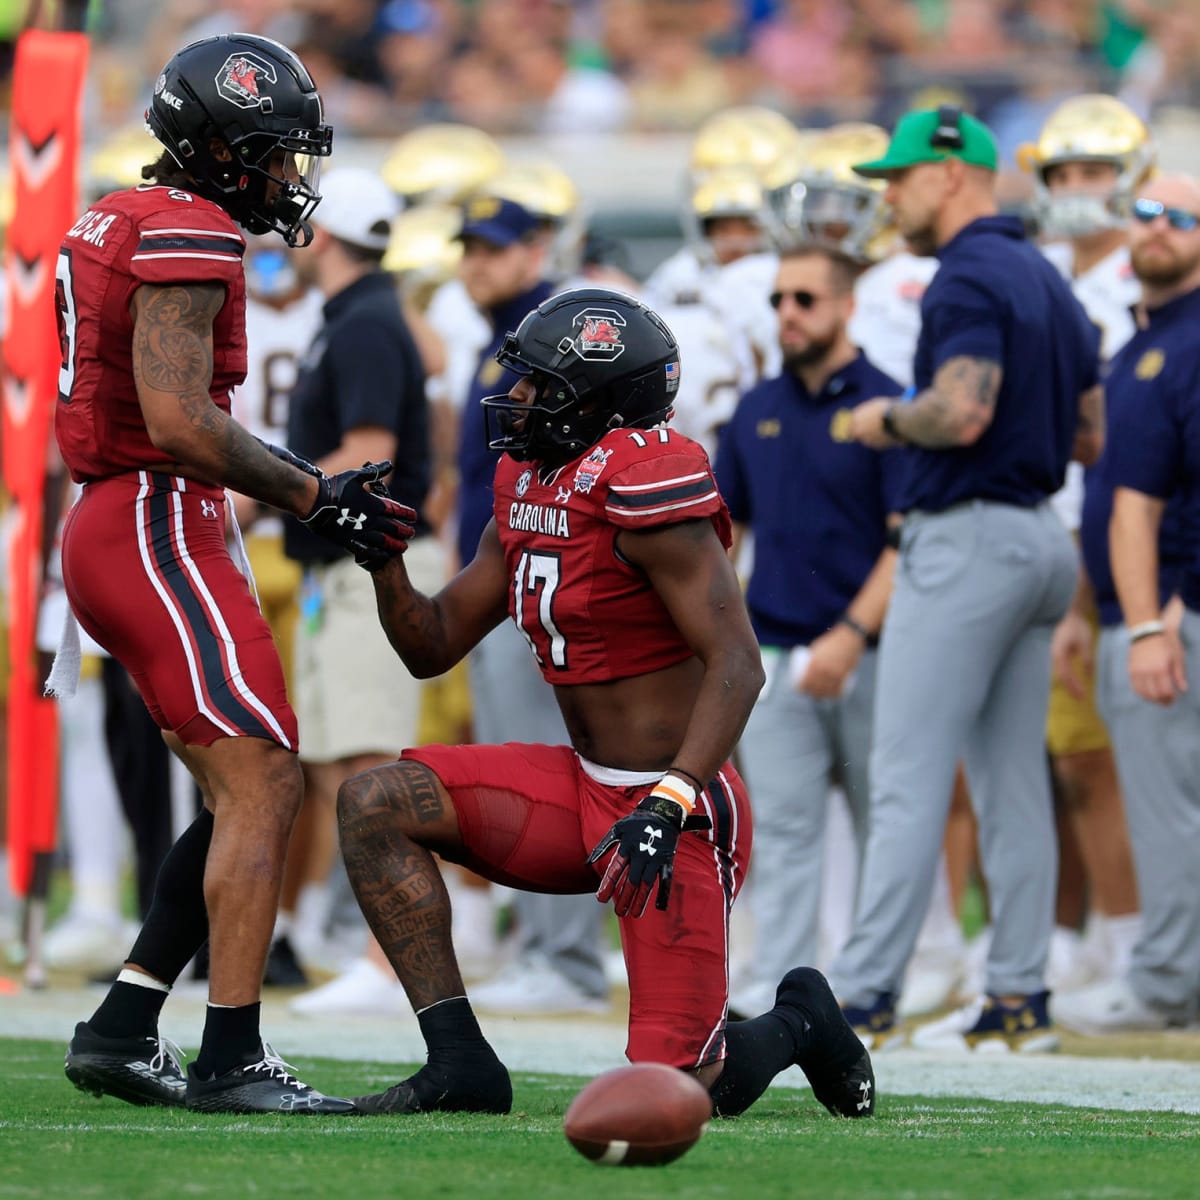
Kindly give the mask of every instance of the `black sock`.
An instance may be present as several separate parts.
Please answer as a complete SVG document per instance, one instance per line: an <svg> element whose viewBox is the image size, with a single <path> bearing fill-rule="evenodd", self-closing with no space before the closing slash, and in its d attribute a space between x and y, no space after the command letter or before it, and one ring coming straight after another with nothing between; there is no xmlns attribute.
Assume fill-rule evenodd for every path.
<svg viewBox="0 0 1200 1200"><path fill-rule="evenodd" d="M164 990L118 981L113 984L105 998L87 1023L94 1032L104 1037L128 1038L157 1035L158 1018L168 993Z"/></svg>
<svg viewBox="0 0 1200 1200"><path fill-rule="evenodd" d="M208 1004L200 1052L195 1063L196 1073L204 1079L224 1073L257 1060L261 1053L260 1014L261 1002L246 1005L226 1007Z"/></svg>
<svg viewBox="0 0 1200 1200"><path fill-rule="evenodd" d="M727 1053L722 1073L711 1090L715 1116L734 1117L744 1112L759 1098L776 1075L795 1062L802 1048L801 1043L806 1031L795 1028L796 1022L778 1008L750 1020L728 1023L725 1032Z"/></svg>
<svg viewBox="0 0 1200 1200"><path fill-rule="evenodd" d="M213 830L213 815L204 809L175 843L163 862L155 887L154 899L128 960L158 978L172 985L208 937L208 920L204 897L203 882L207 856Z"/></svg>
<svg viewBox="0 0 1200 1200"><path fill-rule="evenodd" d="M418 1021L428 1049L427 1063L405 1082L418 1102L420 1111L463 1108L470 1110L507 1112L511 1106L511 1085L507 1071L482 1033L466 996L440 1002L418 1013Z"/></svg>
<svg viewBox="0 0 1200 1200"><path fill-rule="evenodd" d="M461 996L434 1004L417 1014L419 1025L431 1059L456 1058L459 1052L476 1053L481 1046L488 1046L466 996Z"/></svg>

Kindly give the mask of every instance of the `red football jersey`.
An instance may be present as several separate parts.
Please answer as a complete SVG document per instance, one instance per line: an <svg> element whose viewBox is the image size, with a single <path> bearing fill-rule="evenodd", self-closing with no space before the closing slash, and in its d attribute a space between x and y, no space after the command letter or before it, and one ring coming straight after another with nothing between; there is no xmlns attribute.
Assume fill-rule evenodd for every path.
<svg viewBox="0 0 1200 1200"><path fill-rule="evenodd" d="M141 284L223 282L227 298L213 325L214 366L210 393L215 404L228 412L231 389L243 380L246 372L244 238L230 217L216 205L190 192L158 186L144 186L109 194L92 205L65 236L57 262L56 293L62 357L55 431L62 456L74 479L79 482L166 463L167 458L150 440L137 398L132 365L132 295Z"/></svg>
<svg viewBox="0 0 1200 1200"><path fill-rule="evenodd" d="M598 683L648 673L674 665L693 654L658 595L640 570L622 558L615 543L621 529L646 529L701 517L709 518L726 548L730 544L731 522L703 447L665 426L649 430L614 430L579 458L553 471L504 456L498 465L494 483L494 513L511 580L509 612L526 637L547 681L556 684Z"/></svg>

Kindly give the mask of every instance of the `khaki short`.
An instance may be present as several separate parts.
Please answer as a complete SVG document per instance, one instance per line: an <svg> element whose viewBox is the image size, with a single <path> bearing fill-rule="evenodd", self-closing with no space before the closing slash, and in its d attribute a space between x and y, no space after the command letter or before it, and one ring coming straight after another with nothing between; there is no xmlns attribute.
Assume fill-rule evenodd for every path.
<svg viewBox="0 0 1200 1200"><path fill-rule="evenodd" d="M299 615L299 590L302 572L299 564L284 554L282 533L257 534L253 532L245 537L245 549L254 577L261 610L271 629L283 665L289 696L295 691L293 671L295 631Z"/></svg>
<svg viewBox="0 0 1200 1200"><path fill-rule="evenodd" d="M1060 757L1105 749L1110 746L1108 730L1096 707L1094 672L1089 675L1087 696L1082 700L1074 699L1057 680L1052 682L1047 716L1046 739L1048 750L1053 757ZM1095 631L1098 639L1098 626Z"/></svg>
<svg viewBox="0 0 1200 1200"><path fill-rule="evenodd" d="M300 756L304 761L323 763L363 754L397 754L415 744L422 683L411 676L389 643L378 618L373 584L370 575L348 559L309 570L301 589L301 618L296 629L293 704L299 723ZM434 537L414 540L404 558L415 589L430 595L444 583L444 551Z"/></svg>

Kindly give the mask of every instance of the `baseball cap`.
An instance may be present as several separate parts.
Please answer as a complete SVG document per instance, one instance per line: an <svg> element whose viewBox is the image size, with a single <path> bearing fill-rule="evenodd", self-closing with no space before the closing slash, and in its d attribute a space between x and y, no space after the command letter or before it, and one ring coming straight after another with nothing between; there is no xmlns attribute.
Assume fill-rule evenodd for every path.
<svg viewBox="0 0 1200 1200"><path fill-rule="evenodd" d="M458 235L458 240L473 237L497 247L506 247L524 238L540 226L540 220L526 208L512 200L485 195L472 198L464 206L462 227Z"/></svg>
<svg viewBox="0 0 1200 1200"><path fill-rule="evenodd" d="M994 171L998 168L998 152L994 135L983 122L950 106L939 109L926 109L910 111L901 117L894 130L887 150L882 158L853 165L852 169L858 174L868 178L884 178L890 172L928 162L939 162L955 156L968 164ZM944 135L952 139L961 137L961 145L945 144Z"/></svg>
<svg viewBox="0 0 1200 1200"><path fill-rule="evenodd" d="M322 177L320 187L322 198L311 219L312 224L325 230L340 240L368 250L386 251L389 241L392 221L398 212L399 202L391 190L377 174L365 168L344 167L331 171Z"/></svg>

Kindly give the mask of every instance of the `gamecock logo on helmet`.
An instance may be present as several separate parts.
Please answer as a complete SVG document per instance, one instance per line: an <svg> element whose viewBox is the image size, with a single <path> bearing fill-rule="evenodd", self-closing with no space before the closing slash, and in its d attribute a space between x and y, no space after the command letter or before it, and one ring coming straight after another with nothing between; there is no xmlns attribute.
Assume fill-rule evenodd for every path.
<svg viewBox="0 0 1200 1200"><path fill-rule="evenodd" d="M572 324L580 329L574 341L574 349L581 358L591 361L611 361L620 356L626 349L621 339L621 328L626 325L625 319L616 310L588 309L576 315Z"/></svg>
<svg viewBox="0 0 1200 1200"><path fill-rule="evenodd" d="M249 53L244 53L228 57L215 79L218 92L227 100L241 108L252 108L261 106L260 81L275 83L277 78L275 70L269 62Z"/></svg>

